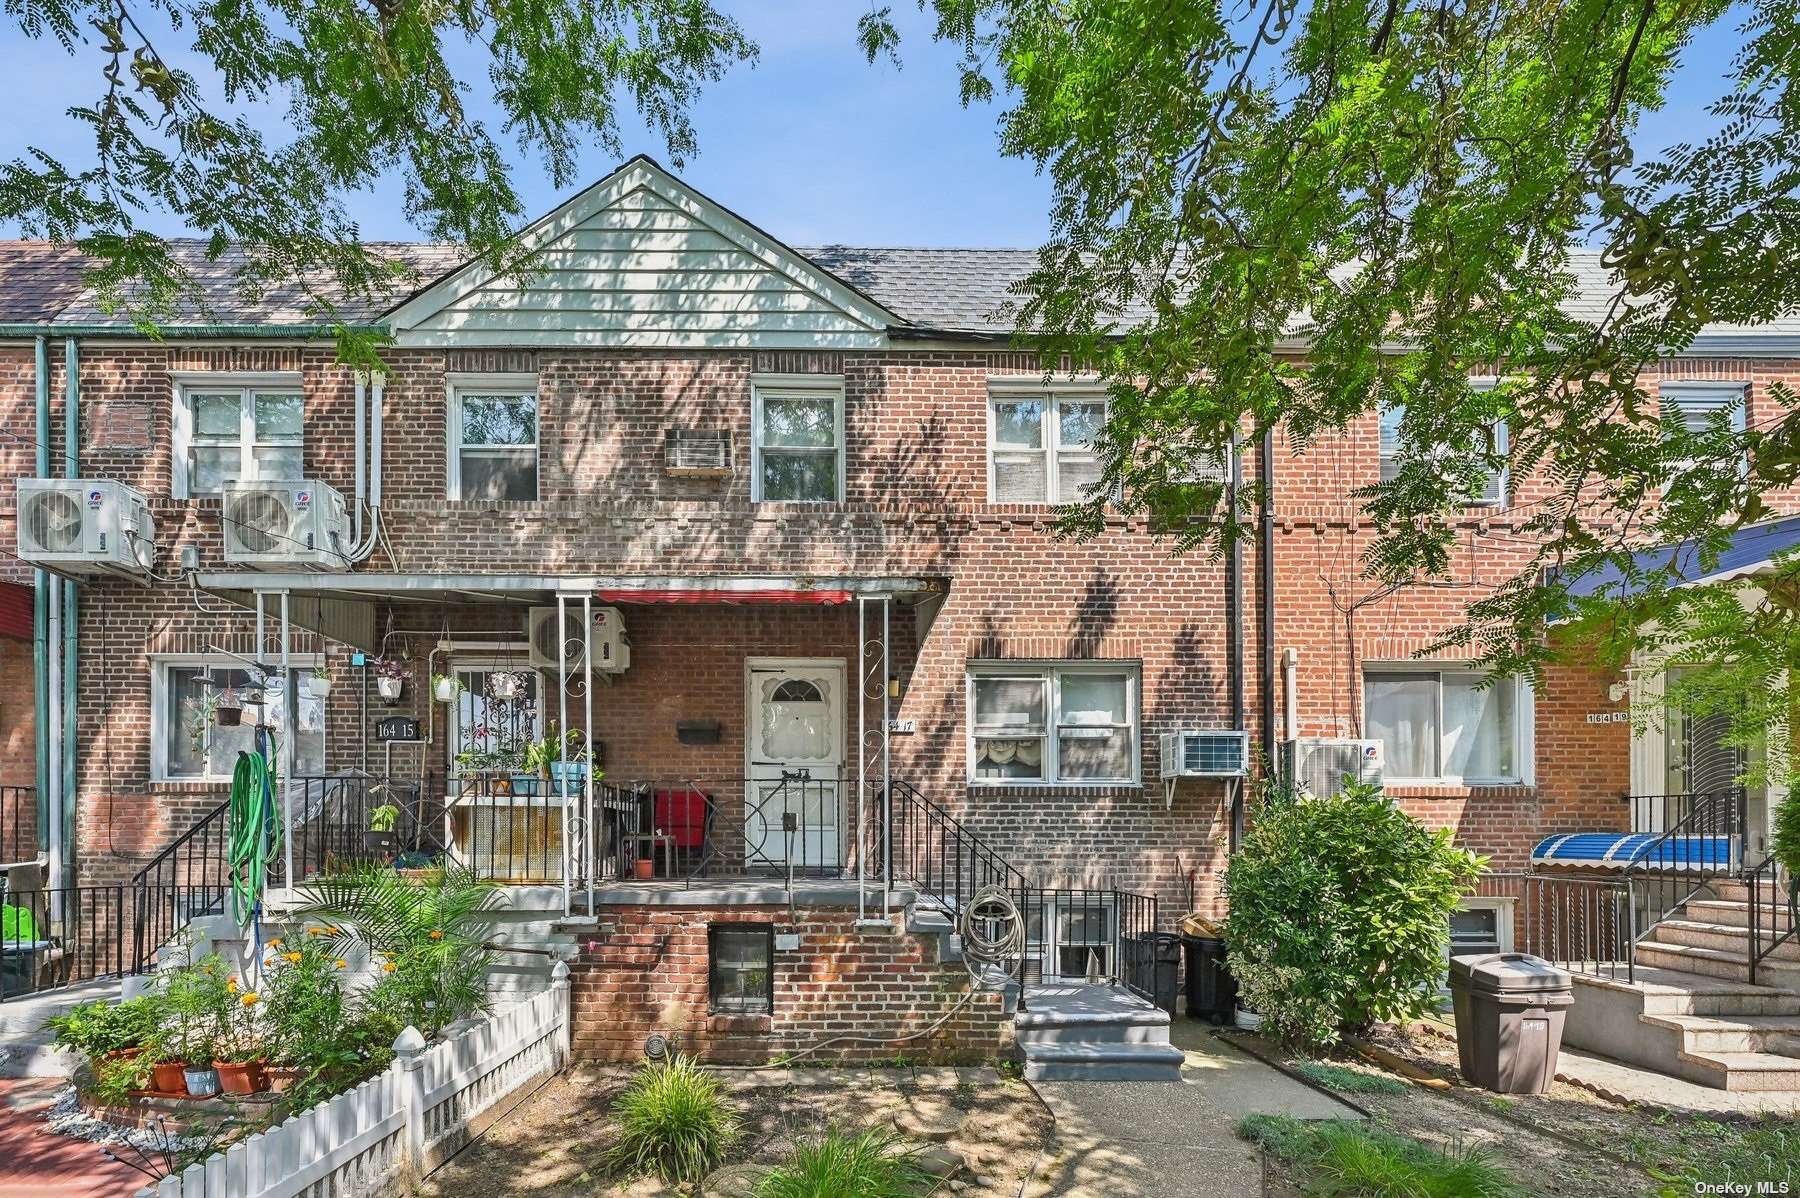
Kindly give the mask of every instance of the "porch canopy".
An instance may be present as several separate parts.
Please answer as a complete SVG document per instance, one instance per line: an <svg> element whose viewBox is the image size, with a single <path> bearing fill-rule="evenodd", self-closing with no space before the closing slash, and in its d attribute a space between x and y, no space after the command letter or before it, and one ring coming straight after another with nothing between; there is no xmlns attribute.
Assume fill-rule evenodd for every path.
<svg viewBox="0 0 1800 1198"><path fill-rule="evenodd" d="M558 597L592 596L597 602L620 604L845 605L863 596L905 601L944 591L943 580L917 577L868 577L472 574L353 572L343 573L234 571L200 573L199 588L245 609L255 610L257 595L288 594L291 624L372 654L379 651L381 636L376 607L389 602L478 602L527 605L553 605Z"/></svg>
<svg viewBox="0 0 1800 1198"><path fill-rule="evenodd" d="M1721 835L1686 835L1667 838L1660 832L1626 833L1563 833L1543 839L1531 852L1532 865L1622 871L1640 863L1684 871L1711 871L1730 866L1733 860L1732 837Z"/></svg>
<svg viewBox="0 0 1800 1198"><path fill-rule="evenodd" d="M1607 596L1620 599L1633 597L1645 588L1647 578L1655 575L1678 587L1753 577L1768 571L1777 555L1800 548L1800 514L1751 524L1735 531L1715 560L1707 561L1698 542L1690 540L1643 549L1633 553L1630 571L1624 571L1614 564L1567 579L1569 594L1578 597ZM1555 578L1554 569L1546 577Z"/></svg>

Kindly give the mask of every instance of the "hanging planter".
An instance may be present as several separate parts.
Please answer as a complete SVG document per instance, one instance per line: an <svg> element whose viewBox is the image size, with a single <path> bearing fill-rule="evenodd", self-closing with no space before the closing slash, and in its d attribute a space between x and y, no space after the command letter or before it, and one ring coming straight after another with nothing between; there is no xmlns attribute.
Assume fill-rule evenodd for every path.
<svg viewBox="0 0 1800 1198"><path fill-rule="evenodd" d="M391 705L401 698L410 670L406 660L381 658L376 660L373 664L377 675L376 682L378 694L383 701Z"/></svg>
<svg viewBox="0 0 1800 1198"><path fill-rule="evenodd" d="M455 701L463 688L459 680L452 675L440 674L434 676L433 683L434 698L441 703L450 703Z"/></svg>
<svg viewBox="0 0 1800 1198"><path fill-rule="evenodd" d="M513 671L502 671L489 674L487 682L487 689L492 698L509 703L519 696L524 686L523 674Z"/></svg>
<svg viewBox="0 0 1800 1198"><path fill-rule="evenodd" d="M404 680L396 677L380 676L377 680L377 691L380 698L386 702L391 703L397 702L401 698L404 687Z"/></svg>
<svg viewBox="0 0 1800 1198"><path fill-rule="evenodd" d="M217 724L221 726L234 727L242 725L243 704L233 689L228 688L218 697L214 713Z"/></svg>
<svg viewBox="0 0 1800 1198"><path fill-rule="evenodd" d="M328 697L332 688L332 678L323 665L315 668L313 672L308 679L308 688L312 697L322 700Z"/></svg>

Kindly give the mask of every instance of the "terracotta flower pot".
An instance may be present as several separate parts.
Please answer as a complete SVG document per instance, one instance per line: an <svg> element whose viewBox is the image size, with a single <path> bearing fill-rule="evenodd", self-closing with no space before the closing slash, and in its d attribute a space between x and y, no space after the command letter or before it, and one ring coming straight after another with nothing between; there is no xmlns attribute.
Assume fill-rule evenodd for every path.
<svg viewBox="0 0 1800 1198"><path fill-rule="evenodd" d="M639 880L652 880L655 875L655 862L653 858L635 858L633 864L633 873L635 878Z"/></svg>
<svg viewBox="0 0 1800 1198"><path fill-rule="evenodd" d="M298 1068L281 1066L269 1066L264 1071L266 1085L269 1090L276 1093L283 1093L292 1088L298 1081L300 1072Z"/></svg>
<svg viewBox="0 0 1800 1198"><path fill-rule="evenodd" d="M185 1062L178 1061L156 1062L152 1067L152 1088L161 1094L182 1094L186 1092L184 1073L186 1066Z"/></svg>
<svg viewBox="0 0 1800 1198"><path fill-rule="evenodd" d="M129 1060L138 1056L145 1050L140 1046L134 1046L108 1051L102 1054L102 1059L106 1061Z"/></svg>
<svg viewBox="0 0 1800 1198"><path fill-rule="evenodd" d="M263 1063L259 1061L240 1061L236 1062L214 1061L213 1066L219 1076L219 1087L224 1094L247 1095L256 1093L266 1088L262 1077Z"/></svg>

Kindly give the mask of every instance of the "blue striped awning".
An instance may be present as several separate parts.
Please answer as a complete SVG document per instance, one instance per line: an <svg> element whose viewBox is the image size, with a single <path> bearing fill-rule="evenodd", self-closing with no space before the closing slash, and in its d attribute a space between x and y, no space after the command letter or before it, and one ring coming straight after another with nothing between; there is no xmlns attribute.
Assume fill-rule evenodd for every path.
<svg viewBox="0 0 1800 1198"><path fill-rule="evenodd" d="M1620 870L1640 861L1678 869L1712 870L1731 867L1732 861L1732 838L1728 836L1684 836L1658 844L1660 833L1569 833L1548 837L1535 846L1531 857L1532 863Z"/></svg>

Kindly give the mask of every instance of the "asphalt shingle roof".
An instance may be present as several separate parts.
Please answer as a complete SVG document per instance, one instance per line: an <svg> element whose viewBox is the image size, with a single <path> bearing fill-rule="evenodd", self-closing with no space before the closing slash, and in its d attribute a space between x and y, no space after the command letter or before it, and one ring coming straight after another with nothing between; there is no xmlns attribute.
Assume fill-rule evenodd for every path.
<svg viewBox="0 0 1800 1198"><path fill-rule="evenodd" d="M898 248L833 245L796 250L918 329L1003 337L1014 328L1011 316L1019 301L1012 289L1036 266L1037 251L1026 249ZM86 261L71 247L36 241L0 241L0 323L58 322L71 324L128 326L123 315L106 313L81 278ZM238 250L208 261L204 241L182 239L171 242L176 257L199 281L204 305L178 314L170 324L273 325L314 323L300 285L281 286L250 300L232 284L246 257ZM339 293L340 317L352 323L372 321L465 260L458 246L435 243L376 242L371 247L411 269L395 281L390 294L345 302ZM1617 287L1595 252L1577 251L1570 260L1580 291L1568 307L1573 315L1599 319ZM1759 326L1709 325L1705 334L1724 338L1744 334L1800 336L1800 311ZM327 296L336 290L326 278L318 285Z"/></svg>

